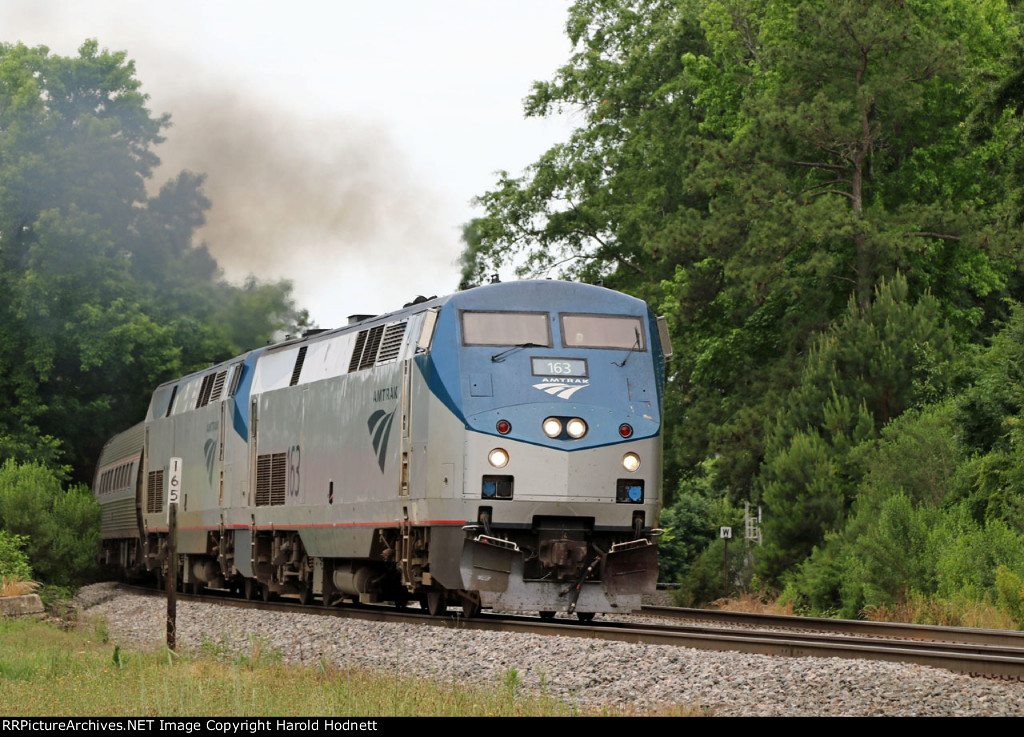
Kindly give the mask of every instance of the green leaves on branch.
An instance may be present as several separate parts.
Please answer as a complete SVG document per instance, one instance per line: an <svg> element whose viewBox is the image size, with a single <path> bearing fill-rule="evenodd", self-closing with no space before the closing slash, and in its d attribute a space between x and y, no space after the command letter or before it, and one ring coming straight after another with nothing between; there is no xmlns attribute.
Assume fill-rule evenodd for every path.
<svg viewBox="0 0 1024 737"><path fill-rule="evenodd" d="M183 171L151 196L146 192L159 161L156 150L170 116L151 114L133 65L124 52L101 51L96 41L86 41L76 57L53 56L46 48L0 43L0 294L0 457L57 462L59 444L78 479L88 478L104 438L139 420L153 387L162 381L267 342L277 332L307 318L296 312L288 284L251 281L240 287L226 283L205 245L193 241L210 203L202 192L203 176Z"/></svg>
<svg viewBox="0 0 1024 737"><path fill-rule="evenodd" d="M9 535L21 536L24 546L24 551L36 576L49 584L68 586L78 585L97 571L96 555L100 545L100 508L89 489L82 485L73 485L65 490L58 476L38 463L18 464L9 459L0 468L0 530Z"/></svg>

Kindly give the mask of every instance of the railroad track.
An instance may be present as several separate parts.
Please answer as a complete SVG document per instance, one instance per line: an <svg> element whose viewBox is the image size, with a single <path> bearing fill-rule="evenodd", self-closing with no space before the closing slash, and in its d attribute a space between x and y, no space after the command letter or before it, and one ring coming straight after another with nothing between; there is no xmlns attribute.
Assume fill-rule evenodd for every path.
<svg viewBox="0 0 1024 737"><path fill-rule="evenodd" d="M680 619L710 619L744 629L694 624L660 624L614 621L581 622L562 619L549 621L527 616L484 613L470 620L454 613L446 617L432 617L418 608L398 609L382 606L336 606L304 605L285 599L270 602L252 601L213 594L192 595L179 593L179 599L245 608L464 629L585 638L793 657L834 657L912 663L978 676L1024 681L1024 634L1011 632L790 617L656 607L644 607L641 614ZM162 595L153 589L126 587L135 592L153 595ZM789 628L785 631L770 631L761 627Z"/></svg>
<svg viewBox="0 0 1024 737"><path fill-rule="evenodd" d="M644 606L641 611L643 615L690 621L712 622L729 626L745 626L774 629L812 630L837 634L912 640L926 640L938 642L966 643L1002 646L1012 648L1024 648L1024 632L882 622L807 617L657 606Z"/></svg>

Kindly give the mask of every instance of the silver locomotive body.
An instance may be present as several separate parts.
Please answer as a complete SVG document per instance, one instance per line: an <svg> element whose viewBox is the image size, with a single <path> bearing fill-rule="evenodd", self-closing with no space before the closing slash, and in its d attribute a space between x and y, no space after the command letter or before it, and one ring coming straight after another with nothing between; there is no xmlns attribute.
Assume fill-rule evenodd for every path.
<svg viewBox="0 0 1024 737"><path fill-rule="evenodd" d="M171 457L182 458L183 475L177 518L177 560L185 586L235 588L267 597L277 593L403 603L417 596L435 613L456 602L472 613L479 609L597 612L630 611L657 582L654 536L660 507L662 346L659 324L643 302L600 287L543 281L496 284L408 306L403 310L261 349L156 388L144 423L110 440L101 457L94 488L104 510L104 559L132 571L167 574L167 476Z"/></svg>

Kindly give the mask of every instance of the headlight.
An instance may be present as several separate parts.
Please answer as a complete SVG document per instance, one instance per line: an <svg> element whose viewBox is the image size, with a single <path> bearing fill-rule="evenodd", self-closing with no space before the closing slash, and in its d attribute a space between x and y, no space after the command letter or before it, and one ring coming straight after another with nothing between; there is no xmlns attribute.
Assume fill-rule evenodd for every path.
<svg viewBox="0 0 1024 737"><path fill-rule="evenodd" d="M496 468L502 468L506 466L509 460L509 454L504 449L496 448L489 452L488 456L488 460L491 465Z"/></svg>
<svg viewBox="0 0 1024 737"><path fill-rule="evenodd" d="M561 422L557 419L552 417L545 420L542 424L542 428L544 432L548 437L555 438L561 434L562 430Z"/></svg>
<svg viewBox="0 0 1024 737"><path fill-rule="evenodd" d="M632 452L624 454L622 461L623 468L628 472L634 472L640 467L640 460L638 455Z"/></svg>
<svg viewBox="0 0 1024 737"><path fill-rule="evenodd" d="M566 431L570 437L577 439L583 437L587 431L587 425L582 419L576 418L572 418L566 424Z"/></svg>

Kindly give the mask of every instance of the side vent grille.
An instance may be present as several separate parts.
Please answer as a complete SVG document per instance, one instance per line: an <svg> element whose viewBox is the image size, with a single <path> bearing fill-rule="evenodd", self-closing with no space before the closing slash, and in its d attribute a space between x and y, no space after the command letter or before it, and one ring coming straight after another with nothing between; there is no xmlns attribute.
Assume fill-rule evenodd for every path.
<svg viewBox="0 0 1024 737"><path fill-rule="evenodd" d="M406 326L406 322L401 322L387 327L384 333L377 358L376 364L379 365L395 361L399 354L404 336Z"/></svg>
<svg viewBox="0 0 1024 737"><path fill-rule="evenodd" d="M307 346L303 346L299 349L298 353L290 380L289 386L294 386L298 383L307 350Z"/></svg>
<svg viewBox="0 0 1024 737"><path fill-rule="evenodd" d="M163 500L162 495L164 484L164 472L162 469L157 471L149 472L147 482L147 497L146 509L147 513L158 513L163 511Z"/></svg>
<svg viewBox="0 0 1024 737"><path fill-rule="evenodd" d="M379 325L359 332L357 337L349 367L349 372L366 369L396 360L399 354L404 337L406 321L389 326Z"/></svg>
<svg viewBox="0 0 1024 737"><path fill-rule="evenodd" d="M201 385L199 395L195 407L197 409L206 406L212 402L218 400L221 396L226 378L227 370L215 374L211 374L204 377Z"/></svg>
<svg viewBox="0 0 1024 737"><path fill-rule="evenodd" d="M257 456L256 481L256 506L276 506L285 504L286 480L287 472L286 453L278 453Z"/></svg>
<svg viewBox="0 0 1024 737"><path fill-rule="evenodd" d="M361 370L372 367L376 362L376 356L382 339L384 328L383 324L369 329L361 360L357 369Z"/></svg>
<svg viewBox="0 0 1024 737"><path fill-rule="evenodd" d="M217 401L221 397L226 379L227 370L225 370L216 374L213 384L212 390L209 402Z"/></svg>
<svg viewBox="0 0 1024 737"><path fill-rule="evenodd" d="M198 395L195 407L197 409L202 407L209 403L214 380L214 375L210 374L203 378L199 394Z"/></svg>
<svg viewBox="0 0 1024 737"><path fill-rule="evenodd" d="M368 331L364 330L359 332L356 341L349 367L349 373L356 371L359 367L360 361L365 344Z"/></svg>

